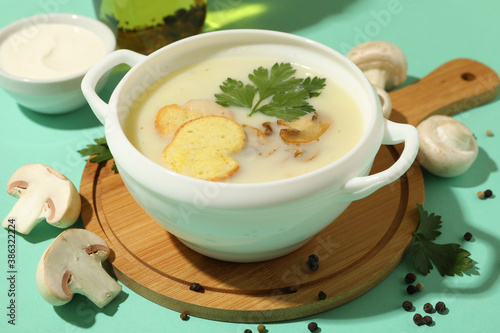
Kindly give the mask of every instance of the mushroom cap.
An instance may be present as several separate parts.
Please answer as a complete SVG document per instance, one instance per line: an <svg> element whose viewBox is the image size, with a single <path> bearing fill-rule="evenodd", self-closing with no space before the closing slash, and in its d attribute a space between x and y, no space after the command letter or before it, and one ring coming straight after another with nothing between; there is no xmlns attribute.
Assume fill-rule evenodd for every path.
<svg viewBox="0 0 500 333"><path fill-rule="evenodd" d="M436 115L428 118L421 122L417 127L420 139L420 146L417 158L418 162L426 169L430 172L438 176L445 177L454 177L462 174L467 171L476 159L478 154L478 146L473 134L468 127L458 120L448 116Z"/></svg>
<svg viewBox="0 0 500 333"><path fill-rule="evenodd" d="M365 72L371 69L378 69L386 72L385 78L386 80L384 89L389 90L401 84L406 80L408 67L406 57L403 51L396 45L390 42L384 41L369 41L356 46L349 51L346 56L364 72Z"/></svg>

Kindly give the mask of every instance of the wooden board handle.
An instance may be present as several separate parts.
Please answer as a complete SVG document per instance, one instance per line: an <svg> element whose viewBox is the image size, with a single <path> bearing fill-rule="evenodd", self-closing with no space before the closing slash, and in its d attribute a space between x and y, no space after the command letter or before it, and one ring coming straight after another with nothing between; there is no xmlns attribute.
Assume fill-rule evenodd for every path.
<svg viewBox="0 0 500 333"><path fill-rule="evenodd" d="M451 115L461 111L466 110L485 103L491 100L496 96L500 79L496 72L482 63L469 59L455 59L444 64L417 82L389 93L393 106L392 113L390 119L397 122L405 122L414 126L428 116L437 114L446 115Z"/></svg>

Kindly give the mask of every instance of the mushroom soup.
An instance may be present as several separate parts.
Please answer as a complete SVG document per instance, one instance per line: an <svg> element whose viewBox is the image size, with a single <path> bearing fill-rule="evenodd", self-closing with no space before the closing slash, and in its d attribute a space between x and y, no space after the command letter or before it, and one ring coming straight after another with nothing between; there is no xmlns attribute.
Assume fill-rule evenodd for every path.
<svg viewBox="0 0 500 333"><path fill-rule="evenodd" d="M306 113L297 120L288 121L258 112L251 114L249 109L232 106L225 108L218 104L215 95L221 93L221 85L229 78L242 81L244 85L250 83L249 74L259 67L270 69L276 62L275 58L227 56L226 57L206 59L164 78L151 89L147 89L132 105L124 123L124 131L129 140L140 152L153 161L167 168L163 158L164 149L172 142L175 133L161 133L158 129L159 110L175 106L175 110L196 111L205 115L225 116L233 119L243 127L245 134L245 143L242 149L230 155L239 165L238 170L222 181L234 183L253 183L279 180L304 174L325 166L339 159L354 147L363 135L365 126L361 111L358 104L348 91L332 78L327 78L319 96L307 99L315 111ZM298 64L292 64L295 78L322 78L322 75Z"/></svg>

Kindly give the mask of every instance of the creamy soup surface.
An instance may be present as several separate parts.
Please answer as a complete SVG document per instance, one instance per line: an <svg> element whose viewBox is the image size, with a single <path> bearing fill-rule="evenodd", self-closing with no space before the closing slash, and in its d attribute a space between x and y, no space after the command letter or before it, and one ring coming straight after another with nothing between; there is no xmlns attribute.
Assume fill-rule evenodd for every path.
<svg viewBox="0 0 500 333"><path fill-rule="evenodd" d="M249 117L250 110L241 108L229 108L235 120L244 127L246 135L246 143L244 149L237 153L231 155L240 165L239 170L223 181L234 183L252 183L273 181L292 177L307 173L327 165L343 156L355 146L364 133L365 126L359 106L348 92L331 78L326 77L325 86L321 92L320 96L309 99L309 103L315 108L318 119L325 120L331 124L318 140L300 144L284 142L278 132L285 127L277 124L278 118L270 117L260 113L255 113ZM193 100L209 100L215 102L214 94L221 93L219 86L229 77L241 81L245 84L251 83L247 75L260 66L270 69L277 60L267 58L230 56L221 58L207 59L166 77L152 89L147 89L133 104L125 120L124 131L130 141L140 152L153 161L166 167L162 159L163 150L172 141L172 136L160 135L155 129L155 118L159 109L170 104L178 104L180 107ZM298 78L324 76L298 64L292 64L296 72L294 76ZM265 130L262 124L267 122L271 124L272 132L264 138L258 137L256 129ZM311 118L312 114L304 116Z"/></svg>

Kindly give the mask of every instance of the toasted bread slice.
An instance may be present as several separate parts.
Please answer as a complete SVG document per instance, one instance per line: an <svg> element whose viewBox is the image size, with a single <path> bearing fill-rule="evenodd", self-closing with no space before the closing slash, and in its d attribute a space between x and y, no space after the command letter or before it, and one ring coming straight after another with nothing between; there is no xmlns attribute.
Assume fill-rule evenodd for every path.
<svg viewBox="0 0 500 333"><path fill-rule="evenodd" d="M160 134L165 135L173 135L181 125L190 120L210 115L219 116L224 116L233 119L233 115L230 110L210 100L190 100L182 107L176 104L172 104L165 106L158 111L155 120L155 127Z"/></svg>
<svg viewBox="0 0 500 333"><path fill-rule="evenodd" d="M184 175L200 179L214 181L222 180L229 177L239 169L239 164L230 155L239 151L245 146L245 133L241 125L231 119L221 116L207 116L191 120L183 124L177 131L170 144L164 149L162 158L165 164L172 170Z"/></svg>
<svg viewBox="0 0 500 333"><path fill-rule="evenodd" d="M187 110L183 108L176 104L173 104L162 107L158 112L155 119L155 127L159 133L167 135L175 133L180 126L190 120L201 117L198 113Z"/></svg>

